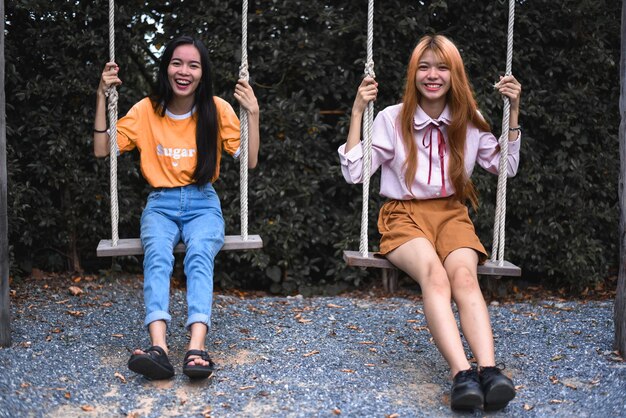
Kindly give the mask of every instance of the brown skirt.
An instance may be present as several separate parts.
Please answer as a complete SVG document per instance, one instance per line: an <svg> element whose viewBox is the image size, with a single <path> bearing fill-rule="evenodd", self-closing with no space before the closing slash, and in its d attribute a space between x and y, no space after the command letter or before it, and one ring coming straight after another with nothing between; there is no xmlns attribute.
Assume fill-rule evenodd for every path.
<svg viewBox="0 0 626 418"><path fill-rule="evenodd" d="M433 245L442 263L451 252L460 248L470 248L477 251L481 265L487 258L487 253L476 234L466 206L453 197L419 200L389 200L381 208L378 220L378 228L381 235L380 254L384 255L413 239L418 237L425 238Z"/></svg>

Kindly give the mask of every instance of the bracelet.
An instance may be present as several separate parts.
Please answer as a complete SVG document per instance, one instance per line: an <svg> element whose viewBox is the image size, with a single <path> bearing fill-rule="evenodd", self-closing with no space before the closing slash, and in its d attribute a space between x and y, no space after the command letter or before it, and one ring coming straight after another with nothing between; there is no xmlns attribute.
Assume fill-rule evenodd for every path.
<svg viewBox="0 0 626 418"><path fill-rule="evenodd" d="M513 128L509 127L509 131L521 131L521 126L517 126L519 127L515 127Z"/></svg>
<svg viewBox="0 0 626 418"><path fill-rule="evenodd" d="M94 128L93 131L95 133L107 133L108 131L108 129L103 130L99 130Z"/></svg>

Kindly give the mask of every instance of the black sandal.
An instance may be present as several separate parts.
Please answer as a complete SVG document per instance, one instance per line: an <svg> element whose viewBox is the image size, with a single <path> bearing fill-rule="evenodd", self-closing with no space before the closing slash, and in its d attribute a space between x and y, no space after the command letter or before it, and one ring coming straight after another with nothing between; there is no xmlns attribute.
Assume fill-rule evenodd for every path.
<svg viewBox="0 0 626 418"><path fill-rule="evenodd" d="M214 369L215 364L213 362L206 351L193 349L188 351L185 355L183 363L183 373L189 377L193 379L197 379L208 378L212 376ZM192 356L197 356L203 360L208 362L209 364L205 366L199 365L190 365L188 364L195 359L188 359Z"/></svg>
<svg viewBox="0 0 626 418"><path fill-rule="evenodd" d="M132 354L128 362L128 368L132 371L140 374L149 379L154 380L168 379L174 376L174 369L168 358L168 356L162 348L158 346L153 346L144 350L144 354Z"/></svg>

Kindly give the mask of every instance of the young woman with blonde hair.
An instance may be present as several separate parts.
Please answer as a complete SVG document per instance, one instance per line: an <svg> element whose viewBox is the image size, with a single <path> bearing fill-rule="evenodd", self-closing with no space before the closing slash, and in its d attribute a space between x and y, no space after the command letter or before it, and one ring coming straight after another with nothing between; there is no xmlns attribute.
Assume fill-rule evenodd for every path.
<svg viewBox="0 0 626 418"><path fill-rule="evenodd" d="M458 49L449 39L441 35L427 35L419 41L410 58L402 103L386 108L379 113L373 122L371 174L381 167L381 194L389 199L380 210L378 227L381 234L380 253L419 283L423 294L424 311L430 331L439 350L450 367L453 380L451 391L451 408L456 409L482 408L488 410L503 409L515 395L514 383L496 367L493 336L488 311L477 278L477 265L487 259L487 253L476 234L466 206L468 201L476 208L478 203L477 194L470 177L476 163L491 173L497 174L500 157L498 142L480 113ZM353 105L347 143L338 148L342 171L347 183L360 183L363 179L360 133L363 113L368 103L377 98L378 82L367 76L360 85ZM515 175L518 167L521 132L518 123L521 84L512 76L504 76L495 84L500 93L510 99L510 124L507 172L509 176ZM457 304L462 331L478 364L476 369L471 366L466 356L451 305L451 299Z"/></svg>

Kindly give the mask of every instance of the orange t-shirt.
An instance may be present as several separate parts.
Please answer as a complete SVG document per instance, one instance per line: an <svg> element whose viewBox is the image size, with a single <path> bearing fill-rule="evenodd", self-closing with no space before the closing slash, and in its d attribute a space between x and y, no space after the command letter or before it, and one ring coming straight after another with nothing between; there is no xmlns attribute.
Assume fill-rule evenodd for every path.
<svg viewBox="0 0 626 418"><path fill-rule="evenodd" d="M140 152L140 163L142 174L151 186L168 188L188 185L194 183L193 174L197 165L196 132L196 115L191 113L184 115L175 115L168 112L162 117L155 112L150 98L144 98L130 109L126 116L120 119L117 124L118 146L121 153L137 148ZM222 149L234 156L238 153L240 142L240 122L231 105L215 95L214 100L217 110L218 123L216 171L211 183L218 179Z"/></svg>

